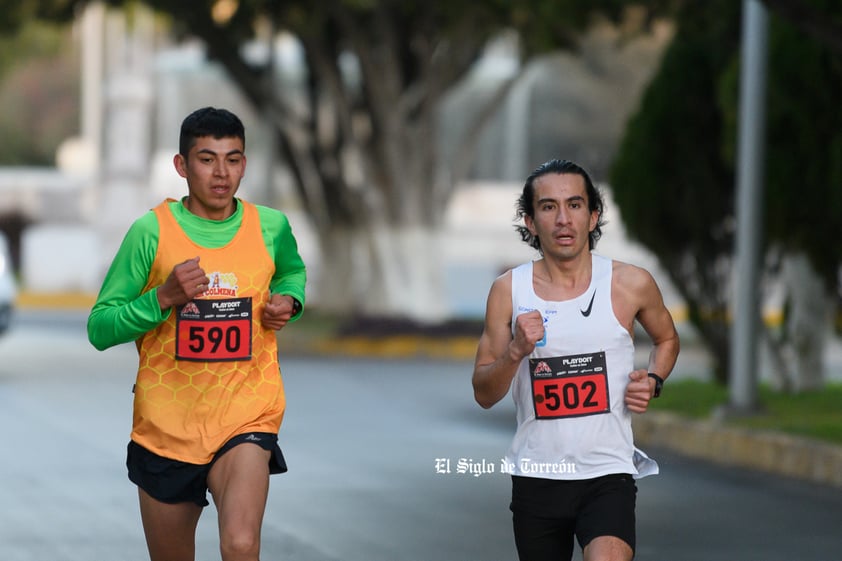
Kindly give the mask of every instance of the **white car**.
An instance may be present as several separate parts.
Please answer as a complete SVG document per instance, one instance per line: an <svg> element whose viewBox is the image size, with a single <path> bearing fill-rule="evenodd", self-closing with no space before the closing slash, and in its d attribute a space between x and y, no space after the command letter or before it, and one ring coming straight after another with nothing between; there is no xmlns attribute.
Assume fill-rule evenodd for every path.
<svg viewBox="0 0 842 561"><path fill-rule="evenodd" d="M6 331L11 323L13 307L17 292L9 249L9 245L6 236L0 232L0 333Z"/></svg>

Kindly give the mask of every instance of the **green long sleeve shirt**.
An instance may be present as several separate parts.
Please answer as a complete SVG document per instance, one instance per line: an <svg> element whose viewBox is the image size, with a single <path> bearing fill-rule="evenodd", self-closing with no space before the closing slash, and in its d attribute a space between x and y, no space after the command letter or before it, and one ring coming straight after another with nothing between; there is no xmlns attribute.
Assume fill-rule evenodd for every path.
<svg viewBox="0 0 842 561"><path fill-rule="evenodd" d="M122 343L134 341L167 319L172 310L161 310L157 296L157 287L142 293L157 252L159 240L159 227L154 212L150 211L135 221L126 234L103 281L102 287L88 319L87 328L89 341L100 351ZM286 216L278 210L257 205L263 239L269 255L274 257L275 271L269 287L271 293L292 296L304 305L305 299L306 268L298 252L297 243ZM207 248L216 249L229 243L238 231L243 219L243 205L238 203L233 215L222 221L209 220L190 213L179 200L168 203L178 224L193 242ZM298 320L300 311L291 321Z"/></svg>

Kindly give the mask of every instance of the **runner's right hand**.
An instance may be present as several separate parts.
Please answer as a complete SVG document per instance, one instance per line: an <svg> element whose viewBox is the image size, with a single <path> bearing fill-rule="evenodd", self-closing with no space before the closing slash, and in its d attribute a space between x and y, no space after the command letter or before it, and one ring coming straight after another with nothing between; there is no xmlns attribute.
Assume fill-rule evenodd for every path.
<svg viewBox="0 0 842 561"><path fill-rule="evenodd" d="M513 340L510 344L510 348L517 359L521 359L531 353L534 349L536 344L544 338L544 329L543 316L536 310L534 310L518 315L515 321L515 331Z"/></svg>
<svg viewBox="0 0 842 561"><path fill-rule="evenodd" d="M176 265L164 283L158 287L157 292L158 300L162 310L187 303L208 289L208 279L206 273L199 265L199 256Z"/></svg>

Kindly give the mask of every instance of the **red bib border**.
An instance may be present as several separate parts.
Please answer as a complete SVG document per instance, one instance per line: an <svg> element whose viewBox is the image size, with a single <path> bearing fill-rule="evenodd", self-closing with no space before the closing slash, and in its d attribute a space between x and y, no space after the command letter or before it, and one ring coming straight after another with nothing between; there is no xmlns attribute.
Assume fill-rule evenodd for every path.
<svg viewBox="0 0 842 561"><path fill-rule="evenodd" d="M604 351L586 354L543 358L529 358L529 364L535 419L547 420L603 414L610 412L610 404L605 355Z"/></svg>
<svg viewBox="0 0 842 561"><path fill-rule="evenodd" d="M216 362L250 360L252 352L252 298L230 298L232 299L194 300L176 309L176 337L175 352L177 360Z"/></svg>

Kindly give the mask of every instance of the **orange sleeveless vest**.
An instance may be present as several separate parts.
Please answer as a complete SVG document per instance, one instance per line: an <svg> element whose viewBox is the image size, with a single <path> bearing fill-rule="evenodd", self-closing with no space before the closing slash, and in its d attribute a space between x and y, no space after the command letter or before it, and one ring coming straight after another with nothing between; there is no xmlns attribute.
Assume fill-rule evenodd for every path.
<svg viewBox="0 0 842 561"><path fill-rule="evenodd" d="M177 223L168 205L173 200L166 200L154 209L159 225L158 249L144 292L162 284L176 265L199 255L199 264L209 277L209 290L186 305L174 309L166 321L138 340L139 366L135 388L132 440L159 456L195 464L207 464L226 441L234 436L248 432L278 433L285 409L285 396L279 369L276 332L262 327L260 318L269 296L269 285L275 269L262 237L257 207L240 200L244 211L241 227L229 244L217 249L209 249L195 244Z"/></svg>

